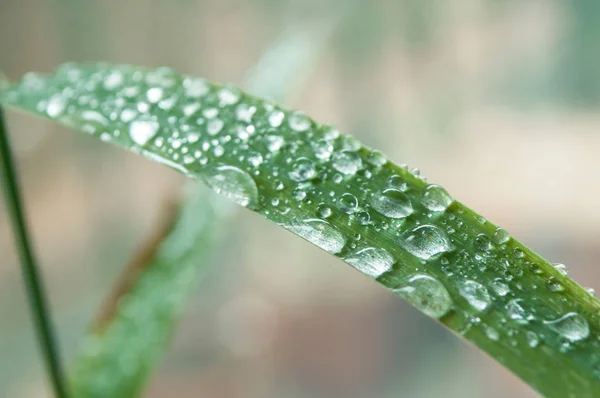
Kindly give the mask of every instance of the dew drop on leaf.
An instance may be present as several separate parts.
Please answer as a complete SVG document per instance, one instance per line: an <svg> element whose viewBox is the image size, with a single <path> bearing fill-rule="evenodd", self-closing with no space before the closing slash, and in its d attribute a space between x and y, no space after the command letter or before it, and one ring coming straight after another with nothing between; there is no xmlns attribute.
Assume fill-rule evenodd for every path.
<svg viewBox="0 0 600 398"><path fill-rule="evenodd" d="M289 177L293 180L297 182L301 182L309 180L315 178L317 174L315 165L314 165L313 161L307 158L299 158L293 165L289 173Z"/></svg>
<svg viewBox="0 0 600 398"><path fill-rule="evenodd" d="M413 212L413 207L409 197L404 193L396 189L391 188L385 190L382 192L373 196L370 203L375 210L386 217L395 218L405 218Z"/></svg>
<svg viewBox="0 0 600 398"><path fill-rule="evenodd" d="M395 262L395 260L391 254L385 250L386 249L370 247L358 251L346 258L345 261L361 272L373 278L377 278L384 273L390 270Z"/></svg>
<svg viewBox="0 0 600 398"><path fill-rule="evenodd" d="M283 225L283 227L328 252L332 254L337 254L342 250L346 243L346 238L339 230L324 220L316 219L308 219L303 221L299 221L292 224Z"/></svg>
<svg viewBox="0 0 600 398"><path fill-rule="evenodd" d="M221 194L238 204L253 209L259 209L258 189L256 184L252 177L240 169L233 166L223 165L216 167L207 169L202 175L207 184L219 194Z"/></svg>
<svg viewBox="0 0 600 398"><path fill-rule="evenodd" d="M356 152L349 150L345 150L338 152L334 153L332 162L333 168L343 174L348 175L354 175L362 166L362 161L360 157Z"/></svg>
<svg viewBox="0 0 600 398"><path fill-rule="evenodd" d="M588 337L590 333L589 323L585 317L575 312L571 312L555 320L544 321L544 324L564 338L572 342L580 341Z"/></svg>
<svg viewBox="0 0 600 398"><path fill-rule="evenodd" d="M337 205L338 203L338 208L345 213L350 214L354 213L356 210L358 206L358 202L357 198L353 195L349 193L344 193L338 200Z"/></svg>
<svg viewBox="0 0 600 398"><path fill-rule="evenodd" d="M410 277L407 285L392 290L397 294L404 298L410 303L429 316L435 318L440 318L449 312L453 304L452 300L447 290L439 280L427 275L418 274Z"/></svg>
<svg viewBox="0 0 600 398"><path fill-rule="evenodd" d="M148 116L142 115L137 119L131 122L129 126L129 134L132 140L137 144L141 146L145 145L145 144L157 134L159 128L159 124Z"/></svg>
<svg viewBox="0 0 600 398"><path fill-rule="evenodd" d="M496 230L493 237L493 242L497 244L503 244L509 241L510 240L510 236L508 232L504 229L499 227Z"/></svg>
<svg viewBox="0 0 600 398"><path fill-rule="evenodd" d="M448 208L453 201L452 197L448 193L444 188L438 185L429 185L422 191L421 196L421 201L426 208L430 210L439 212L444 211Z"/></svg>
<svg viewBox="0 0 600 398"><path fill-rule="evenodd" d="M402 234L399 241L400 246L408 252L417 257L424 260L427 260L436 255L445 252L451 251L452 248L446 234L440 229L432 225L422 225L409 230Z"/></svg>
<svg viewBox="0 0 600 398"><path fill-rule="evenodd" d="M470 280L468 280L463 282L460 286L459 290L460 294L464 297L471 306L479 311L485 310L491 303L491 298L487 290L484 286L477 282Z"/></svg>

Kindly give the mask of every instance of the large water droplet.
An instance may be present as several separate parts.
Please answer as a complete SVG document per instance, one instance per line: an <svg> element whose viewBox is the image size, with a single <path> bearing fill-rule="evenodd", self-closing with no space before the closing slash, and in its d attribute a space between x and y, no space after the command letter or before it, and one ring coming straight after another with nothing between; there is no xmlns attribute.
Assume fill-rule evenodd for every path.
<svg viewBox="0 0 600 398"><path fill-rule="evenodd" d="M137 144L141 146L145 145L145 144L157 134L159 128L159 124L148 116L142 115L138 119L131 122L129 128L129 134L132 140Z"/></svg>
<svg viewBox="0 0 600 398"><path fill-rule="evenodd" d="M312 160L303 157L296 160L292 167L292 170L290 170L289 175L291 179L297 182L301 182L309 180L315 178L317 174L315 166Z"/></svg>
<svg viewBox="0 0 600 398"><path fill-rule="evenodd" d="M452 300L447 290L440 281L430 276L418 274L411 277L408 281L408 285L400 288L394 289L394 292L406 299L410 303L429 316L435 318L440 318L449 312L453 304Z"/></svg>
<svg viewBox="0 0 600 398"><path fill-rule="evenodd" d="M361 272L373 278L377 278L384 273L390 270L395 261L391 254L384 249L372 247L360 250L345 259L345 261Z"/></svg>
<svg viewBox="0 0 600 398"><path fill-rule="evenodd" d="M503 244L509 241L510 239L510 235L507 231L502 228L499 227L495 232L493 238L494 243L499 244Z"/></svg>
<svg viewBox="0 0 600 398"><path fill-rule="evenodd" d="M375 210L385 216L392 218L403 218L408 216L414 211L409 197L402 192L396 189L391 188L384 190L381 194L377 194L373 196L370 203Z"/></svg>
<svg viewBox="0 0 600 398"><path fill-rule="evenodd" d="M459 290L460 294L464 297L471 306L480 311L485 310L491 303L491 298L487 290L484 286L477 282L471 280L467 280L461 284Z"/></svg>
<svg viewBox="0 0 600 398"><path fill-rule="evenodd" d="M343 151L334 153L332 162L333 168L343 174L350 175L354 175L362 166L362 161L360 157L356 152L348 150L343 150Z"/></svg>
<svg viewBox="0 0 600 398"><path fill-rule="evenodd" d="M358 206L358 202L357 198L353 195L349 193L344 193L338 200L338 208L345 213L350 214L354 213L356 210Z"/></svg>
<svg viewBox="0 0 600 398"><path fill-rule="evenodd" d="M438 185L429 185L422 191L421 196L421 201L426 208L432 211L443 211L447 209L453 201L452 197L448 193L444 188Z"/></svg>
<svg viewBox="0 0 600 398"><path fill-rule="evenodd" d="M544 321L544 324L548 326L562 337L572 342L580 341L588 337L590 333L589 323L585 317L575 312L571 312L555 320Z"/></svg>
<svg viewBox="0 0 600 398"><path fill-rule="evenodd" d="M225 165L209 169L202 175L209 186L213 188L216 192L225 196L236 203L252 209L257 209L259 206L258 193L258 189L256 184L252 177L240 169L236 167Z"/></svg>
<svg viewBox="0 0 600 398"><path fill-rule="evenodd" d="M324 250L332 254L339 253L343 248L345 246L346 240L345 236L336 228L327 222L319 219L310 219L301 221L288 225L283 225L283 227L296 234Z"/></svg>
<svg viewBox="0 0 600 398"><path fill-rule="evenodd" d="M422 259L426 260L440 253L451 251L452 247L445 233L437 227L430 225L423 225L404 232L399 241L400 246L413 255Z"/></svg>

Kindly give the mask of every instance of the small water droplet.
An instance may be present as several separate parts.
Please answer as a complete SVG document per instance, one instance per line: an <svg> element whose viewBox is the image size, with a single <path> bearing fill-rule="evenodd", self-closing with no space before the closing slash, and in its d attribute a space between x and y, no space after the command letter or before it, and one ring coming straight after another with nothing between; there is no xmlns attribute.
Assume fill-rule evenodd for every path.
<svg viewBox="0 0 600 398"><path fill-rule="evenodd" d="M463 282L459 289L460 294L464 297L471 306L479 311L485 310L491 303L491 298L487 290L484 286L477 282L470 280L466 280L468 281Z"/></svg>
<svg viewBox="0 0 600 398"><path fill-rule="evenodd" d="M302 158L297 159L289 173L289 177L293 180L297 182L301 182L309 180L315 178L317 174L316 168L314 164L310 159L302 157Z"/></svg>
<svg viewBox="0 0 600 398"><path fill-rule="evenodd" d="M453 250L445 233L437 227L432 225L423 225L409 230L402 234L399 242L400 246L413 255L422 259L426 260L440 253L447 252Z"/></svg>
<svg viewBox="0 0 600 398"><path fill-rule="evenodd" d="M47 113L49 117L54 118L61 116L64 111L66 107L66 102L65 98L61 95L56 95L52 96L48 102L46 109L46 113Z"/></svg>
<svg viewBox="0 0 600 398"><path fill-rule="evenodd" d="M275 128L279 127L282 123L285 117L285 115L282 111L278 110L273 110L275 111L270 112L268 116L268 120L271 127Z"/></svg>
<svg viewBox="0 0 600 398"><path fill-rule="evenodd" d="M137 144L141 146L145 145L145 144L157 134L159 128L159 124L148 116L142 115L137 119L131 122L129 128L129 134L132 140Z"/></svg>
<svg viewBox="0 0 600 398"><path fill-rule="evenodd" d="M317 212L320 218L327 218L331 216L332 215L332 211L331 208L324 204L320 204L317 208Z"/></svg>
<svg viewBox="0 0 600 398"><path fill-rule="evenodd" d="M218 95L221 105L232 105L236 103L240 100L241 95L238 89L233 87L224 87L218 91Z"/></svg>
<svg viewBox="0 0 600 398"><path fill-rule="evenodd" d="M368 225L370 221L370 215L367 211L363 210L360 210L356 215L356 219L359 224L364 225Z"/></svg>
<svg viewBox="0 0 600 398"><path fill-rule="evenodd" d="M532 348L534 348L538 346L539 342L539 338L535 332L531 331L527 331L525 336L527 344Z"/></svg>
<svg viewBox="0 0 600 398"><path fill-rule="evenodd" d="M555 320L544 321L544 324L564 338L572 342L580 341L588 337L590 333L589 323L585 317L575 312L571 312Z"/></svg>
<svg viewBox="0 0 600 398"><path fill-rule="evenodd" d="M341 173L347 175L354 175L362 166L362 161L359 155L355 152L347 150L342 150L344 151L337 152L333 154L332 167Z"/></svg>
<svg viewBox="0 0 600 398"><path fill-rule="evenodd" d="M354 213L356 210L358 206L358 202L357 198L353 195L349 193L344 193L338 200L337 205L338 203L338 208L345 213L350 214Z"/></svg>
<svg viewBox="0 0 600 398"><path fill-rule="evenodd" d="M333 145L329 141L324 139L320 139L313 143L312 144L313 150L317 158L323 160L328 160L331 156L333 149Z"/></svg>
<svg viewBox="0 0 600 398"><path fill-rule="evenodd" d="M207 124L207 131L209 135L215 135L219 133L222 129L224 125L224 122L220 119L216 118L214 119L210 119Z"/></svg>
<svg viewBox="0 0 600 398"><path fill-rule="evenodd" d="M559 292L564 291L564 286L554 277L550 277L546 283L546 287L552 292Z"/></svg>
<svg viewBox="0 0 600 398"><path fill-rule="evenodd" d="M444 188L438 185L429 185L422 191L421 196L421 201L426 208L432 211L445 211L450 205L453 201L452 197L448 193Z"/></svg>
<svg viewBox="0 0 600 398"><path fill-rule="evenodd" d="M506 308L507 314L510 320L514 321L521 324L527 324L532 318L520 304L524 301L521 299L514 299L507 302Z"/></svg>
<svg viewBox="0 0 600 398"><path fill-rule="evenodd" d="M394 175L389 178L388 182L388 186L392 188L394 188L401 191L406 191L407 187L407 185L404 179L398 175Z"/></svg>
<svg viewBox="0 0 600 398"><path fill-rule="evenodd" d="M290 225L282 225L287 229L324 250L332 254L337 254L342 250L346 243L346 239L342 233L336 228L327 222L319 219L307 219L309 220L299 221Z"/></svg>
<svg viewBox="0 0 600 398"><path fill-rule="evenodd" d="M370 247L370 248L361 249L350 256L344 259L348 263L361 272L373 278L377 278L387 271L391 270L395 260L390 253L385 250L386 249Z"/></svg>
<svg viewBox="0 0 600 398"><path fill-rule="evenodd" d="M152 87L147 90L146 96L149 102L152 103L156 103L160 101L163 97L164 93L163 89L159 87Z"/></svg>
<svg viewBox="0 0 600 398"><path fill-rule="evenodd" d="M402 192L396 189L391 188L384 190L381 194L377 194L373 196L370 203L376 211L387 217L394 218L405 218L413 212L412 204L409 197Z"/></svg>
<svg viewBox="0 0 600 398"><path fill-rule="evenodd" d="M483 328L486 335L489 339L494 341L498 341L500 336L497 330L494 328L490 326L486 325L482 325Z"/></svg>
<svg viewBox="0 0 600 398"><path fill-rule="evenodd" d="M221 194L238 204L253 209L259 209L258 190L257 185L251 176L242 170L233 166L223 165L208 169L204 172L203 176L207 184L211 187L219 194Z"/></svg>
<svg viewBox="0 0 600 398"><path fill-rule="evenodd" d="M553 265L555 269L562 273L564 275L568 275L568 270L565 264L559 263L554 263Z"/></svg>
<svg viewBox="0 0 600 398"><path fill-rule="evenodd" d="M209 91L209 87L207 83L204 79L198 78L186 78L183 82L184 92L185 90L185 95L189 97L196 98L203 96Z"/></svg>
<svg viewBox="0 0 600 398"><path fill-rule="evenodd" d="M452 300L447 290L439 280L427 275L418 274L410 277L408 281L408 285L392 290L397 294L403 297L410 303L430 317L436 318L440 318L449 312L453 304Z"/></svg>

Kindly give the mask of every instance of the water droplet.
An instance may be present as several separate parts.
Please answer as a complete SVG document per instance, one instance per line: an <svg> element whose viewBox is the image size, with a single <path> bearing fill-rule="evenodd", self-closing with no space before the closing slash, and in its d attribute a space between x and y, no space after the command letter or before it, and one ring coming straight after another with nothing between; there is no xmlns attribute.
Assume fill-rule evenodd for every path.
<svg viewBox="0 0 600 398"><path fill-rule="evenodd" d="M339 253L345 245L346 239L342 233L336 228L327 222L319 219L307 219L309 220L300 221L290 225L284 225L285 228L326 251L332 254Z"/></svg>
<svg viewBox="0 0 600 398"><path fill-rule="evenodd" d="M524 301L521 299L514 299L507 302L506 308L507 314L510 320L514 321L521 324L527 324L532 318L520 304Z"/></svg>
<svg viewBox="0 0 600 398"><path fill-rule="evenodd" d="M48 102L46 109L46 112L50 118L57 118L62 114L65 109L66 105L66 99L62 96L57 94L57 95L52 96Z"/></svg>
<svg viewBox="0 0 600 398"><path fill-rule="evenodd" d="M544 324L548 326L562 337L572 342L580 341L588 337L590 333L589 323L585 317L575 312L571 312L555 320L544 321Z"/></svg>
<svg viewBox="0 0 600 398"><path fill-rule="evenodd" d="M310 119L303 113L297 111L290 114L288 121L289 125L291 129L297 132L302 132L308 130L311 125Z"/></svg>
<svg viewBox="0 0 600 398"><path fill-rule="evenodd" d="M376 278L380 276L384 273L391 270L395 260L390 253L385 250L386 249L370 247L370 248L361 249L345 259L345 261L361 272L373 278Z"/></svg>
<svg viewBox="0 0 600 398"><path fill-rule="evenodd" d="M480 234L475 238L474 243L475 248L481 251L487 251L491 249L492 247L490 239L484 234Z"/></svg>
<svg viewBox="0 0 600 398"><path fill-rule="evenodd" d="M413 255L422 259L426 260L440 253L451 251L452 248L448 239L444 232L437 227L430 225L423 225L409 230L402 234L399 242L400 246Z"/></svg>
<svg viewBox="0 0 600 398"><path fill-rule="evenodd" d="M554 277L550 277L546 283L546 287L552 292L559 292L564 291L564 286Z"/></svg>
<svg viewBox="0 0 600 398"><path fill-rule="evenodd" d="M252 177L240 169L233 166L223 165L217 167L208 169L203 176L207 184L211 187L219 194L221 194L238 204L253 209L259 208L258 189L256 184Z"/></svg>
<svg viewBox="0 0 600 398"><path fill-rule="evenodd" d="M370 221L370 215L367 211L363 210L360 210L356 215L356 219L359 224L364 225L368 225Z"/></svg>
<svg viewBox="0 0 600 398"><path fill-rule="evenodd" d="M450 196L444 188L438 185L429 185L422 191L421 196L421 201L426 208L432 211L445 211L450 205L453 201L452 197Z"/></svg>
<svg viewBox="0 0 600 398"><path fill-rule="evenodd" d="M497 228L497 229L494 234L493 239L494 243L499 244L503 244L509 241L510 240L510 236L508 232L502 228Z"/></svg>
<svg viewBox="0 0 600 398"><path fill-rule="evenodd" d="M282 136L274 135L269 135L265 137L266 144L269 151L272 152L278 151L284 144L285 142L284 138Z"/></svg>
<svg viewBox="0 0 600 398"><path fill-rule="evenodd" d="M407 189L407 185L403 178L398 175L394 175L390 177L388 181L388 185L389 187L397 189L401 191L405 191Z"/></svg>
<svg viewBox="0 0 600 398"><path fill-rule="evenodd" d="M219 133L222 129L224 125L224 122L220 119L214 118L216 119L210 119L207 124L207 131L209 135L215 135Z"/></svg>
<svg viewBox="0 0 600 398"><path fill-rule="evenodd" d="M367 162L376 167L380 167L387 163L387 160L384 154L377 150L373 150L368 156L367 158Z"/></svg>
<svg viewBox="0 0 600 398"><path fill-rule="evenodd" d="M273 110L268 116L268 120L271 127L275 128L279 127L282 123L285 117L285 115L282 111L278 110Z"/></svg>
<svg viewBox="0 0 600 398"><path fill-rule="evenodd" d="M123 79L123 74L119 71L112 71L104 80L103 85L106 90L113 90L119 87L123 83L124 77Z"/></svg>
<svg viewBox="0 0 600 398"><path fill-rule="evenodd" d="M301 201L305 199L307 195L307 194L303 189L297 188L292 193L294 199L298 201Z"/></svg>
<svg viewBox="0 0 600 398"><path fill-rule="evenodd" d="M163 97L164 93L163 89L159 87L152 87L147 90L146 96L149 102L152 103L156 103L160 101Z"/></svg>
<svg viewBox="0 0 600 398"><path fill-rule="evenodd" d="M301 182L309 180L314 178L318 175L314 163L310 159L306 158L300 158L293 164L292 169L289 173L291 179L297 182Z"/></svg>
<svg viewBox="0 0 600 398"><path fill-rule="evenodd" d="M256 107L245 104L241 104L237 106L236 111L236 116L238 120L248 123L250 123L253 116L256 111Z"/></svg>
<svg viewBox="0 0 600 398"><path fill-rule="evenodd" d="M320 218L327 218L331 216L332 214L332 210L328 206L324 204L320 204L317 208L317 212Z"/></svg>
<svg viewBox="0 0 600 398"><path fill-rule="evenodd" d="M491 298L487 290L484 286L477 282L471 280L467 280L461 285L459 290L460 294L464 297L471 306L479 311L484 311L491 303Z"/></svg>
<svg viewBox="0 0 600 398"><path fill-rule="evenodd" d="M209 87L207 83L204 79L198 78L186 78L183 82L183 86L185 91L185 95L189 97L196 98L203 96L209 91Z"/></svg>
<svg viewBox="0 0 600 398"><path fill-rule="evenodd" d="M532 348L534 348L538 346L539 342L539 338L535 332L531 331L527 331L526 336L525 336L527 344Z"/></svg>
<svg viewBox="0 0 600 398"><path fill-rule="evenodd" d="M218 95L221 105L232 105L236 103L240 100L241 95L238 89L233 87L224 87L218 91Z"/></svg>
<svg viewBox="0 0 600 398"><path fill-rule="evenodd" d="M493 280L490 284L495 293L499 296L505 296L510 290L507 284L502 281L502 279L498 278L494 280Z"/></svg>
<svg viewBox="0 0 600 398"><path fill-rule="evenodd" d="M129 134L132 140L137 144L141 146L145 145L145 144L157 134L159 128L159 124L148 116L142 115L137 119L131 122L129 128Z"/></svg>
<svg viewBox="0 0 600 398"><path fill-rule="evenodd" d="M350 214L354 213L356 210L358 206L358 202L357 198L353 195L349 193L344 193L338 200L337 205L338 203L338 208L345 213Z"/></svg>
<svg viewBox="0 0 600 398"><path fill-rule="evenodd" d="M396 189L391 188L385 190L380 194L374 195L371 200L371 204L374 209L383 215L392 218L403 218L408 216L414 211L409 197L402 192Z"/></svg>
<svg viewBox="0 0 600 398"><path fill-rule="evenodd" d="M334 153L332 162L333 168L343 174L350 175L354 175L362 166L362 161L359 155L355 152L347 150L345 150L338 152Z"/></svg>
<svg viewBox="0 0 600 398"><path fill-rule="evenodd" d="M568 275L568 270L565 264L559 263L554 263L553 265L556 270L557 270L564 275Z"/></svg>
<svg viewBox="0 0 600 398"><path fill-rule="evenodd" d="M482 325L483 328L486 335L489 339L494 341L498 341L500 336L499 335L498 331L492 327L487 325Z"/></svg>
<svg viewBox="0 0 600 398"><path fill-rule="evenodd" d="M312 144L313 150L317 158L323 160L328 160L331 156L333 149L333 145L329 141L324 139L320 139Z"/></svg>
<svg viewBox="0 0 600 398"><path fill-rule="evenodd" d="M411 277L408 281L408 285L392 290L407 300L407 301L430 317L436 318L440 318L449 312L453 304L452 300L447 290L440 281L430 276L418 274Z"/></svg>

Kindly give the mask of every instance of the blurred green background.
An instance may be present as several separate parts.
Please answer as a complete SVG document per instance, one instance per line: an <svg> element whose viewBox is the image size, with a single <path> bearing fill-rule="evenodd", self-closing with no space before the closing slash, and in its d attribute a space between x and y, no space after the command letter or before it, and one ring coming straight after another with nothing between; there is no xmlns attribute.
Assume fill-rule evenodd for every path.
<svg viewBox="0 0 600 398"><path fill-rule="evenodd" d="M13 79L30 70L49 71L64 61L103 61L153 66L166 65L216 81L243 84L256 62L291 27L306 34L314 62L307 62L299 79L285 87L284 103L354 135L368 145L382 149L393 161L419 167L431 181L443 184L451 193L552 261L568 264L570 275L587 287L600 286L599 256L600 140L600 2L593 0L448 1L398 0L127 0L1 0L0 11L0 69ZM535 397L528 387L498 365L350 267L244 209L229 224L187 309L166 357L150 383L145 397L293 398L428 397ZM42 121L10 113L12 140L20 163L30 220L50 293L65 358L72 358L82 334L120 270L157 222L167 200L178 196L184 178L172 170ZM12 398L48 396L4 207L0 207L0 397Z"/></svg>

